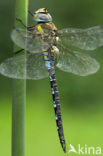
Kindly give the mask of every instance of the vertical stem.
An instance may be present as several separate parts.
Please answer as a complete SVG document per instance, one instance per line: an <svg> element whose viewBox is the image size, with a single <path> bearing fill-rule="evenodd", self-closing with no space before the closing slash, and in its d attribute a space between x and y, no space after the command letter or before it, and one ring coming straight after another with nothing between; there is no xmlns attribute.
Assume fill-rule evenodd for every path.
<svg viewBox="0 0 103 156"><path fill-rule="evenodd" d="M15 79L14 81L13 79L13 86L12 103L12 156L25 156L25 120L26 102L26 80L19 80ZM16 18L20 18L27 26L27 20L28 4L28 0L14 0L16 1L15 6L15 26L18 27L23 27L17 20L16 22ZM14 51L18 50L18 49L15 45L14 47ZM26 69L25 63L24 64L24 69ZM26 74L26 70L24 70L24 74ZM26 60L25 59L26 55L25 54L24 61Z"/></svg>

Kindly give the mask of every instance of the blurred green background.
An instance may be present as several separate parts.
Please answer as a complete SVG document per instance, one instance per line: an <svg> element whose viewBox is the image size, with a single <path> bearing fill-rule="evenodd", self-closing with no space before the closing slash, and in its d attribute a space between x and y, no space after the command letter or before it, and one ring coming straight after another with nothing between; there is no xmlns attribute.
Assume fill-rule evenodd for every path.
<svg viewBox="0 0 103 156"><path fill-rule="evenodd" d="M56 74L60 96L61 102L62 114L64 130L67 147L67 155L75 155L74 153L68 154L69 145L73 144L77 150L78 144L96 147L96 146L100 146L103 151L103 62L103 47L101 47L93 52L89 52L100 62L101 67L99 71L94 75L89 76L85 77L76 76L72 74L63 72L57 69L56 70ZM42 156L63 156L64 154L60 145L57 133L54 113L51 92L48 79L42 79L44 80L32 81L27 81L27 96L26 131L26 156L35 156L33 155ZM42 7L46 7L52 15L55 25L60 29L67 27L85 28L97 25L103 25L103 0L85 0L87 1L79 0L29 0L29 9L33 12L37 9ZM0 156L11 156L11 110L12 106L11 102L12 98L12 80L0 75ZM14 25L14 11L15 1L11 0L0 0L0 20L1 18L0 27L0 46L1 50L0 55L0 62L12 55L13 48L13 44L10 38L10 33ZM29 15L29 25L33 25L34 21L32 19Z"/></svg>

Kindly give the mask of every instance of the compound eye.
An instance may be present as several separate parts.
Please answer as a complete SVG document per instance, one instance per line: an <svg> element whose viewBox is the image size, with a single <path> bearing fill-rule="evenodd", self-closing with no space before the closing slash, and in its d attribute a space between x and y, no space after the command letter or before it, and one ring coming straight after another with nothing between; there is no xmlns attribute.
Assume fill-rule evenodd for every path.
<svg viewBox="0 0 103 156"><path fill-rule="evenodd" d="M48 13L47 9L45 7L44 11L45 9L45 13Z"/></svg>

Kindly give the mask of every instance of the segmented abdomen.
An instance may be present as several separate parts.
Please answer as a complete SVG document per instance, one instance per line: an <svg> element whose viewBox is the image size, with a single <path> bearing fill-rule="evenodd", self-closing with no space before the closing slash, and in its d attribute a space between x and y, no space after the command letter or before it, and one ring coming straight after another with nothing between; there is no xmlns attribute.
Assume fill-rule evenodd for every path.
<svg viewBox="0 0 103 156"><path fill-rule="evenodd" d="M61 108L60 101L59 97L57 84L55 75L54 62L54 56L51 52L47 53L49 52L45 52L43 53L44 57L45 65L47 67L49 75L50 82L52 91L53 102L54 104L55 115L57 127L59 137L60 141L61 144L64 151L65 153L66 151L66 147L65 140L64 136L62 123L61 112Z"/></svg>

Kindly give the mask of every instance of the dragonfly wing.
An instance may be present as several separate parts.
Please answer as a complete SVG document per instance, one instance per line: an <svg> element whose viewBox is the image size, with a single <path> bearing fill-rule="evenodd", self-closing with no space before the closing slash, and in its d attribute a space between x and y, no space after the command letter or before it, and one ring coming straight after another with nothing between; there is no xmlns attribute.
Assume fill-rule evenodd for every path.
<svg viewBox="0 0 103 156"><path fill-rule="evenodd" d="M98 71L97 70L99 69L99 63L93 58L89 55L87 54L76 51L73 51L67 48L62 46L61 44L59 47L60 53L57 65L56 66L62 70L66 72L70 72L74 74L82 76L86 76L94 73Z"/></svg>
<svg viewBox="0 0 103 156"><path fill-rule="evenodd" d="M69 45L74 46L81 49L88 50L93 50L103 45L103 26L94 26L96 27L92 27L85 29L81 29L71 28L63 29L58 32L60 37L60 40L61 42L66 44L67 47Z"/></svg>
<svg viewBox="0 0 103 156"><path fill-rule="evenodd" d="M40 53L41 51L41 47L40 42L37 36L36 38L33 33L33 32L25 30L20 28L16 28L15 30L14 28L11 34L11 37L14 43L20 47L32 53Z"/></svg>
<svg viewBox="0 0 103 156"><path fill-rule="evenodd" d="M37 79L41 79L47 77L48 77L48 73L44 63L44 61L41 54L34 54L28 53L30 54L25 54L12 57L7 59L3 62L0 65L0 72L1 74L10 78L23 79L32 79L36 80Z"/></svg>

